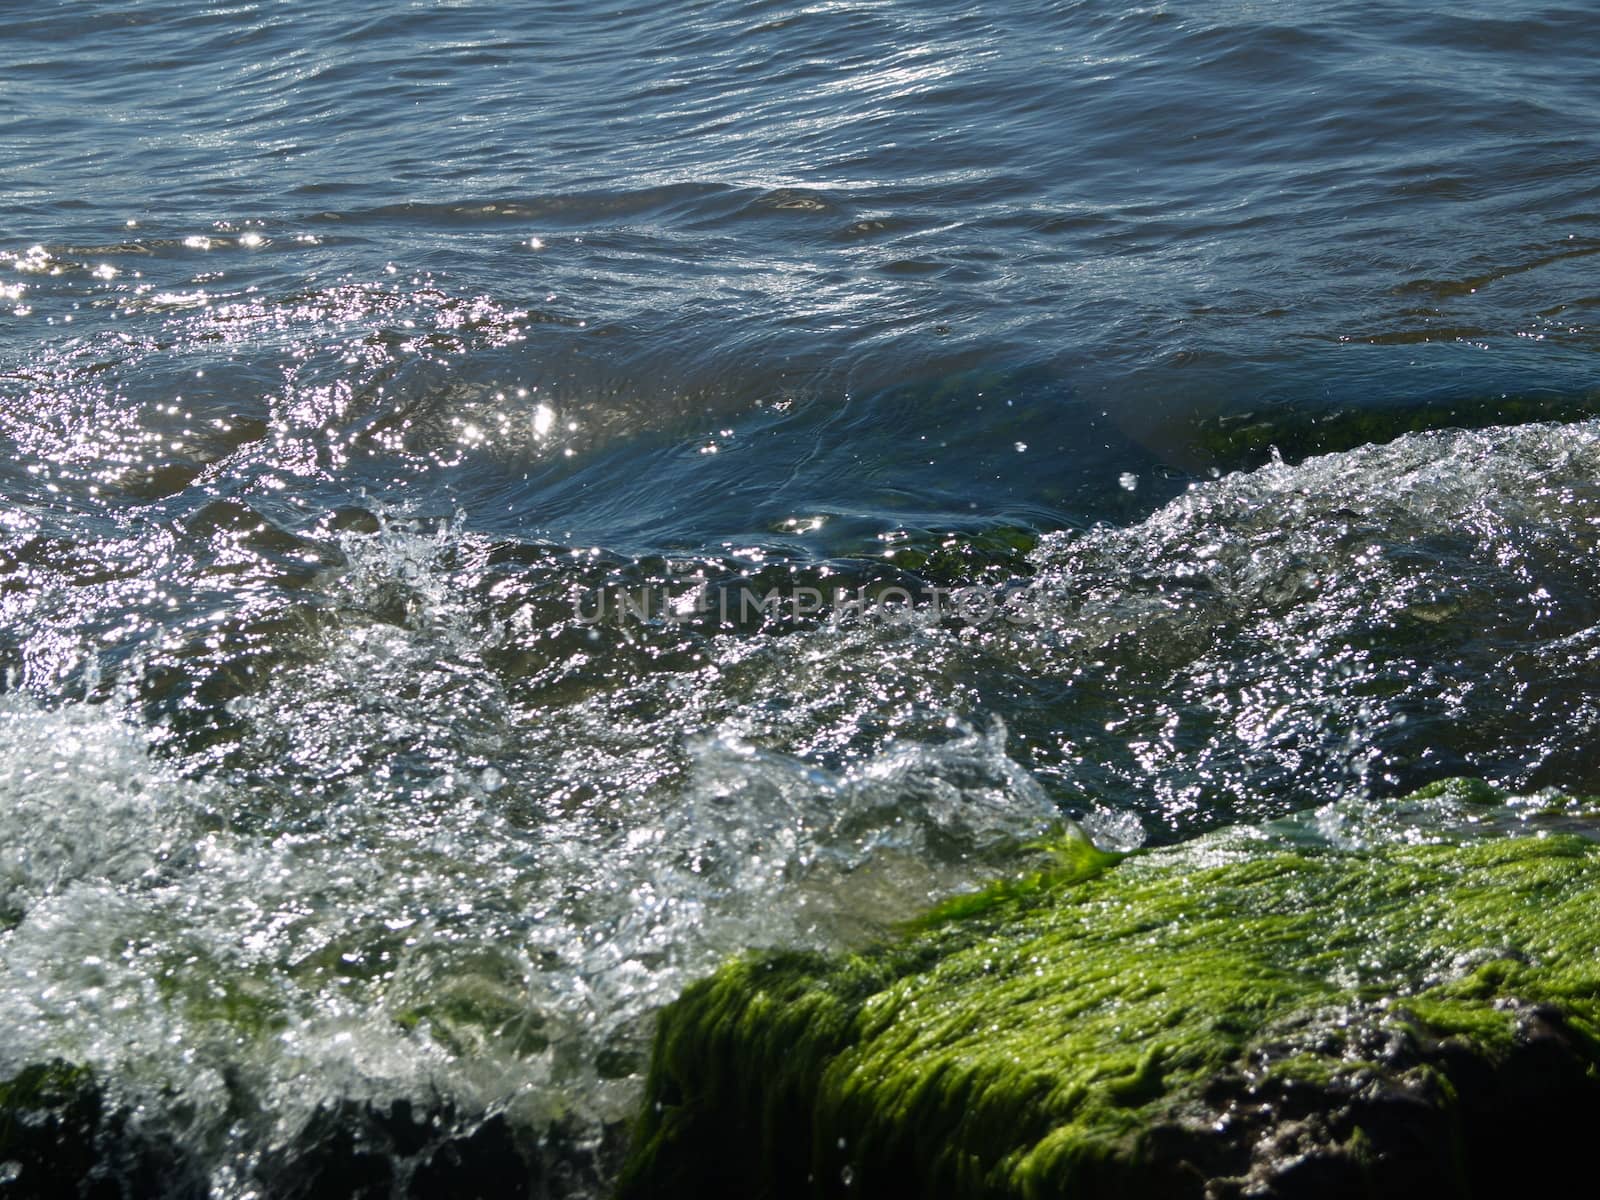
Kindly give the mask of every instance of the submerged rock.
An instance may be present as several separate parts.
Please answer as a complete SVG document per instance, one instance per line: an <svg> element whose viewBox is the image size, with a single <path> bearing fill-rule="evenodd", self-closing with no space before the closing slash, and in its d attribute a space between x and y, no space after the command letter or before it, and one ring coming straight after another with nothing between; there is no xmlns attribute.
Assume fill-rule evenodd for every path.
<svg viewBox="0 0 1600 1200"><path fill-rule="evenodd" d="M687 991L660 1021L645 1102L620 1196L1229 1197L1490 1195L1583 1166L1600 1102L1599 844L1562 834L1344 849L1301 846L1263 829L1235 829L1120 861L1077 840L1062 844L1058 866L943 906L898 941L849 958L783 953L741 958Z"/></svg>
<svg viewBox="0 0 1600 1200"><path fill-rule="evenodd" d="M1591 419L1600 411L1600 391L1575 394L1543 393L1460 396L1319 411L1311 407L1210 415L1197 418L1174 453L1194 467L1215 467L1228 470L1250 469L1265 463L1275 449L1286 461L1297 462L1314 455L1351 450L1366 445L1388 443L1406 434L1453 429L1472 430L1546 422L1571 423Z"/></svg>

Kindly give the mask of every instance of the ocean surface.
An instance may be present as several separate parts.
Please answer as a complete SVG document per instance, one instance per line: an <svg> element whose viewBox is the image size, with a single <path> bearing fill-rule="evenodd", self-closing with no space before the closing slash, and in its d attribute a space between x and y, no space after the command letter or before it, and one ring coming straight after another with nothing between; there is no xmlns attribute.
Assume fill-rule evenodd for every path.
<svg viewBox="0 0 1600 1200"><path fill-rule="evenodd" d="M954 3L944 0L570 4L5 0L0 23L0 1076L53 1057L90 1066L140 1126L183 1145L216 1197L291 1194L331 1112L434 1106L435 1130L469 1132L497 1115L545 1139L547 1194L603 1194L614 1146L638 1096L652 1012L726 955L752 945L844 947L1015 862L1021 845L1066 817L1120 849L1305 810L1359 814L1426 781L1466 773L1518 791L1600 789L1600 25L1587 7L1534 3ZM1318 836L1360 840L1361 821L1342 819ZM417 1165L396 1149L391 1177L402 1191Z"/></svg>

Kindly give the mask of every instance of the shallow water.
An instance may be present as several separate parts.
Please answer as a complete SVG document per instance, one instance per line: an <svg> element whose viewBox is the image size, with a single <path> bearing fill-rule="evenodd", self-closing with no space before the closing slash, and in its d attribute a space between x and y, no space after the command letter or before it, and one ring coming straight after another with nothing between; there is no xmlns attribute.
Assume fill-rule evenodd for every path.
<svg viewBox="0 0 1600 1200"><path fill-rule="evenodd" d="M1443 775L1472 774L1518 790L1600 791L1594 745L1600 468L1593 257L1600 249L1600 47L1587 11L1541 5L1009 5L996 14L945 3L339 6L298 0L201 9L157 2L7 10L0 31L0 1010L11 1030L0 1069L56 1054L95 1065L203 1157L218 1195L272 1188L273 1153L322 1103L436 1096L592 1141L634 1103L648 1014L721 956L749 944L845 945L1012 862L1018 846L1066 814L1121 847L1312 809L1350 813Z"/></svg>

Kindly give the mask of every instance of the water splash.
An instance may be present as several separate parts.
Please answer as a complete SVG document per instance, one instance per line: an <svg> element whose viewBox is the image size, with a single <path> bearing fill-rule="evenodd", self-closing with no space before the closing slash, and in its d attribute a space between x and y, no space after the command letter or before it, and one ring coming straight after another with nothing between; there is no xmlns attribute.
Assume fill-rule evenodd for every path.
<svg viewBox="0 0 1600 1200"><path fill-rule="evenodd" d="M979 577L1008 590L1028 619L979 623L914 604L894 620L773 617L744 624L646 614L588 623L573 602L595 587L890 582L932 585L892 559L828 563L703 553L640 557L495 538L469 512L433 515L378 503L300 514L264 501L214 501L178 526L131 521L83 550L119 567L87 578L31 526L10 543L30 585L5 594L28 688L5 696L3 1001L18 1027L4 1066L58 1054L101 1068L131 1103L184 1095L181 1140L203 1150L218 1194L241 1194L332 1106L449 1097L463 1129L497 1112L596 1145L635 1101L650 1013L722 956L752 945L849 946L937 899L1007 870L1019 846L1074 809L1092 835L1121 849L1228 820L1319 808L1290 835L1352 845L1392 828L1380 806L1401 777L1466 763L1495 778L1582 768L1592 676L1600 433L1585 425L1426 436L1203 484L1136 525L1045 537L1023 577ZM1428 836L1457 816L1433 805L1398 825Z"/></svg>
<svg viewBox="0 0 1600 1200"><path fill-rule="evenodd" d="M407 785L370 769L325 789L319 805L273 805L249 786L194 782L150 755L141 729L108 705L49 708L19 694L2 701L11 746L0 788L7 837L3 1004L19 1024L0 1071L58 1054L99 1069L121 1099L155 1106L169 1093L185 1096L183 1127L163 1128L211 1164L216 1189L245 1192L270 1147L301 1136L329 1106L448 1096L463 1120L503 1110L534 1128L572 1121L592 1139L630 1111L650 1013L723 956L754 944L843 946L994 870L1016 844L1057 819L1048 797L1003 752L1003 730L960 730L936 747L907 743L838 776L723 735L687 747L686 787L669 810L637 793L626 826L610 812L532 818L515 803L519 785L459 767ZM280 723L304 736L325 737L312 702ZM409 671L414 664L395 652L381 669Z"/></svg>

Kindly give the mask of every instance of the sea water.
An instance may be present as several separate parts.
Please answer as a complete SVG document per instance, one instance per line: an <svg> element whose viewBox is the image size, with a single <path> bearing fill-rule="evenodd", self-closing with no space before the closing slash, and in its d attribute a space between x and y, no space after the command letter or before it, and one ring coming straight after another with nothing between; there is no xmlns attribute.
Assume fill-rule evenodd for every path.
<svg viewBox="0 0 1600 1200"><path fill-rule="evenodd" d="M81 2L0 8L0 1025L0 1076L53 1057L90 1067L142 1126L183 1146L217 1196L272 1194L326 1112L407 1102L464 1131L498 1113L568 1166L565 1189L603 1192L612 1144L637 1103L652 1012L726 955L751 946L843 948L1015 865L1029 840L1069 819L1119 849L1309 809L1319 837L1356 838L1349 815L1429 780L1466 773L1515 789L1600 790L1600 405L1594 366L1600 342L1600 35L1588 10L1549 4L627 3Z"/></svg>

